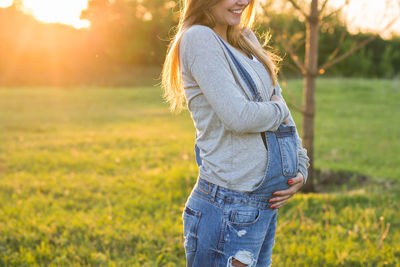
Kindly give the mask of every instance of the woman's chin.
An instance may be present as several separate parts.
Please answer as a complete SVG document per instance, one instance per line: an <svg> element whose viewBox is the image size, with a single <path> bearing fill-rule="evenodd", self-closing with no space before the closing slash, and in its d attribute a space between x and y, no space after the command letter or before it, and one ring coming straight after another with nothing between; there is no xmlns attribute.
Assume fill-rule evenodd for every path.
<svg viewBox="0 0 400 267"><path fill-rule="evenodd" d="M231 26L236 26L240 24L240 20L236 21L233 21L228 24Z"/></svg>

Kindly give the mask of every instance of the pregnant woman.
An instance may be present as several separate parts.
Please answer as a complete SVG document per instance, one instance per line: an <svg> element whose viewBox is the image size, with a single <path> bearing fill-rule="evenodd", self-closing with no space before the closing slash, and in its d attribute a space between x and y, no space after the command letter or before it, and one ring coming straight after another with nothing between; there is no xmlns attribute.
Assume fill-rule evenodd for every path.
<svg viewBox="0 0 400 267"><path fill-rule="evenodd" d="M275 237L278 209L306 183L309 159L298 135L293 119L281 94L281 89L277 81L277 70L275 63L279 58L263 48L251 28L254 20L256 0L186 0L180 15L180 20L176 34L169 47L162 73L162 84L165 99L169 102L172 110L181 110L186 102L196 129L195 150L199 173L196 184L187 200L182 214L184 243L187 266L271 266L271 258Z"/></svg>

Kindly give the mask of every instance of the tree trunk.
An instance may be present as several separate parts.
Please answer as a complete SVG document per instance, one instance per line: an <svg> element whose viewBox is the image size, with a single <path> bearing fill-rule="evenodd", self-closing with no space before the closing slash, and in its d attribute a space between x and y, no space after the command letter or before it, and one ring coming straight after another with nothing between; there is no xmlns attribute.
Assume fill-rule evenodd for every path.
<svg viewBox="0 0 400 267"><path fill-rule="evenodd" d="M305 106L302 127L303 127L302 132L303 145L307 150L307 154L310 159L310 166L308 170L308 177L306 185L303 186L302 191L305 192L311 192L315 191L313 182L314 174L313 148L314 138L314 127L315 107L315 103L314 99L316 79L318 70L318 43L319 23L318 4L318 0L312 0L310 14L306 23L306 42L305 65L306 73L303 73L303 106Z"/></svg>
<svg viewBox="0 0 400 267"><path fill-rule="evenodd" d="M315 190L313 185L314 171L313 152L314 130L314 118L315 114L314 101L314 93L315 89L316 77L311 75L306 75L303 79L303 102L305 106L305 114L303 115L302 126L302 133L303 145L307 151L307 154L310 159L310 165L308 169L308 177L307 182L302 188L302 192L314 192Z"/></svg>

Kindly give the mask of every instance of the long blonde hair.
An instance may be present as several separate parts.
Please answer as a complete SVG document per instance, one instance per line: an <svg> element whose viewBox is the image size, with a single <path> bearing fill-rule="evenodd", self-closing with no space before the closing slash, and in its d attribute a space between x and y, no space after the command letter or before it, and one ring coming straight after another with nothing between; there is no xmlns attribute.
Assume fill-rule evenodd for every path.
<svg viewBox="0 0 400 267"><path fill-rule="evenodd" d="M179 45L181 37L187 28L193 25L198 24L214 28L215 26L215 21L209 10L221 0L185 0L184 5L180 12L180 17L175 36L172 39L168 48L166 57L161 74L161 86L163 89L163 97L165 101L169 102L171 111L179 113L184 107L183 105L185 98L181 72L179 64ZM255 10L255 0L252 0L249 4L243 11L240 24L235 26L228 26L227 35L228 42L233 46L249 54L253 54L264 65L270 76L274 86L277 84L277 74L278 70L277 63L281 60L278 56L262 48L269 42L269 37L261 46L258 42L254 43L245 36L244 31L251 28L254 22Z"/></svg>

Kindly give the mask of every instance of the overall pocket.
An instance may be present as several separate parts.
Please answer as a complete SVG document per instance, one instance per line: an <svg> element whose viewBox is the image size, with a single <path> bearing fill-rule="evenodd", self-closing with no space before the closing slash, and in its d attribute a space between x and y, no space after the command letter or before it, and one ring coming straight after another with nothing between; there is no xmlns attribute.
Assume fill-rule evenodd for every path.
<svg viewBox="0 0 400 267"><path fill-rule="evenodd" d="M295 177L297 173L298 161L297 147L296 128L293 126L288 126L281 124L276 132L276 134L281 156L282 166L283 175L289 177Z"/></svg>
<svg viewBox="0 0 400 267"><path fill-rule="evenodd" d="M184 240L184 247L186 252L195 252L197 248L197 230L198 226L201 216L201 212L193 209L187 206L185 206L182 216L183 220Z"/></svg>
<svg viewBox="0 0 400 267"><path fill-rule="evenodd" d="M255 224L258 220L260 216L260 209L255 207L252 207L248 206L250 207L245 207L235 208L230 212L229 217L229 223L233 225L242 226L249 226Z"/></svg>

